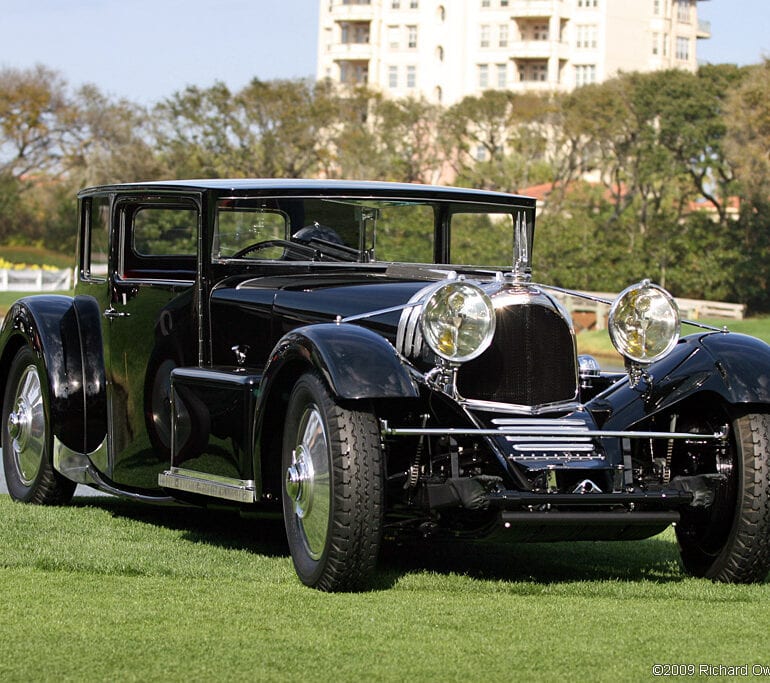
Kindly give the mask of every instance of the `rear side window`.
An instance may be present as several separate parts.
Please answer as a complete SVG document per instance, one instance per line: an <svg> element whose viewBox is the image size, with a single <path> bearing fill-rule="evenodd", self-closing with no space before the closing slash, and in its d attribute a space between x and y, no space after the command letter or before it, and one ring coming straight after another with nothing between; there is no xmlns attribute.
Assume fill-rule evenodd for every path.
<svg viewBox="0 0 770 683"><path fill-rule="evenodd" d="M197 233L197 211L191 208L151 207L141 207L133 215L133 248L136 253L145 256L172 256L185 255L194 256L196 247L195 241Z"/></svg>
<svg viewBox="0 0 770 683"><path fill-rule="evenodd" d="M124 200L119 204L118 213L121 226L121 251L120 255L121 275L128 279L158 280L165 281L194 280L195 274L197 240L199 229L200 212L195 202L181 198L170 200Z"/></svg>

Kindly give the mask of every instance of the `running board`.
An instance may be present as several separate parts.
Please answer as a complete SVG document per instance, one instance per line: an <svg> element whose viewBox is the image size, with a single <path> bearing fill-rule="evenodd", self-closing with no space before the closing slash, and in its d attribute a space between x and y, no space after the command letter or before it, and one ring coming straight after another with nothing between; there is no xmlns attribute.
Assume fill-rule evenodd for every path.
<svg viewBox="0 0 770 683"><path fill-rule="evenodd" d="M172 468L158 475L158 483L163 489L175 490L243 503L254 503L256 499L256 485L254 480L243 480L210 474L183 468L172 467Z"/></svg>

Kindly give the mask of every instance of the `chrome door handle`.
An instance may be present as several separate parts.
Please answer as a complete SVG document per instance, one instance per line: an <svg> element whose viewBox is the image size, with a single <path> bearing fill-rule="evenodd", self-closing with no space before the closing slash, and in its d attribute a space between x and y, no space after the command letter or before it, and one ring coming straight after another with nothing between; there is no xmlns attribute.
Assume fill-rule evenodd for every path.
<svg viewBox="0 0 770 683"><path fill-rule="evenodd" d="M113 306L108 307L103 313L104 317L109 319L129 317L131 313L116 310Z"/></svg>

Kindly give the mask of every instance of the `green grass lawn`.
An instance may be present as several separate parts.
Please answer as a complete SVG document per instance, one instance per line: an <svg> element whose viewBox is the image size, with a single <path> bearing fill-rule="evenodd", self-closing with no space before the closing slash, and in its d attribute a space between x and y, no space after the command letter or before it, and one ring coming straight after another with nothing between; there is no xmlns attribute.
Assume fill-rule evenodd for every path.
<svg viewBox="0 0 770 683"><path fill-rule="evenodd" d="M650 680L654 663L770 664L770 584L731 587L682 576L671 532L643 542L491 546L425 545L386 549L374 591L330 596L303 587L294 576L279 523L240 518L233 512L144 507L107 498L76 499L75 505L59 509L13 504L7 495L0 495L0 582L2 586L0 672L1 681L457 681Z"/></svg>
<svg viewBox="0 0 770 683"><path fill-rule="evenodd" d="M15 246L3 245L0 249L0 257L15 264L46 265L58 268L71 268L75 261L75 257L73 253L62 253L39 247L27 246Z"/></svg>

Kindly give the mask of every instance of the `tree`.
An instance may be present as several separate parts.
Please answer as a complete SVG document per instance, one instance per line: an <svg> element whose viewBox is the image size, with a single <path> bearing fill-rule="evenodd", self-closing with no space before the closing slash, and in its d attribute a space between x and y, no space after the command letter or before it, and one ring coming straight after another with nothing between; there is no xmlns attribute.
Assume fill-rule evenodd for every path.
<svg viewBox="0 0 770 683"><path fill-rule="evenodd" d="M147 112L142 108L125 100L112 100L100 92L95 86L87 85L79 89L73 99L72 112L68 118L69 135L63 149L72 184L82 186L141 180L152 180L167 176L170 172L164 166L155 150Z"/></svg>
<svg viewBox="0 0 770 683"><path fill-rule="evenodd" d="M435 183L439 181L442 172L443 160L439 150L438 135L441 110L439 106L431 104L424 98L410 98L396 100L375 99L373 122L374 133L387 173L377 178L408 182Z"/></svg>
<svg viewBox="0 0 770 683"><path fill-rule="evenodd" d="M545 161L548 139L548 128L546 118L548 107L546 99L536 95L522 95L503 90L488 90L477 96L468 96L447 110L442 122L443 138L446 158L455 170L460 184L494 190L512 191L540 180L539 175L533 173Z"/></svg>
<svg viewBox="0 0 770 683"><path fill-rule="evenodd" d="M65 83L58 73L39 65L33 68L21 70L10 68L0 70L0 173L19 180L32 173L61 174L62 144L69 132L66 125L71 109Z"/></svg>

